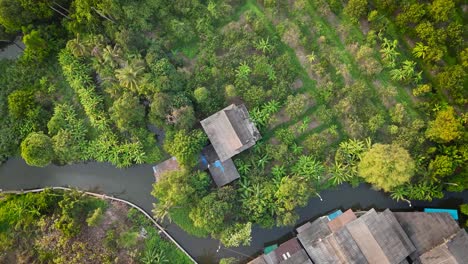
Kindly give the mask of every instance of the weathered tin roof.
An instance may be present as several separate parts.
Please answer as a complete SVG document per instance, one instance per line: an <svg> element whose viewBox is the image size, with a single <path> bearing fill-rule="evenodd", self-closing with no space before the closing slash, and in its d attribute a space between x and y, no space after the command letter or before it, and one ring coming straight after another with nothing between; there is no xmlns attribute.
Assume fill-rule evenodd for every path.
<svg viewBox="0 0 468 264"><path fill-rule="evenodd" d="M244 105L237 106L232 104L201 121L201 124L214 148L219 157L220 161L223 162L246 149L250 148L261 137L257 129L249 117L248 111Z"/></svg>

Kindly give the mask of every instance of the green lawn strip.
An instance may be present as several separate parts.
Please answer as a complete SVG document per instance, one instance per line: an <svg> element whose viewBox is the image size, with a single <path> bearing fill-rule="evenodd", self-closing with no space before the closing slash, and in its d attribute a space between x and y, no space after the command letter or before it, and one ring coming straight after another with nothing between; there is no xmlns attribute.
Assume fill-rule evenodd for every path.
<svg viewBox="0 0 468 264"><path fill-rule="evenodd" d="M417 66L422 70L423 80L425 80L429 83L434 87L435 82L435 78L430 74L429 66L424 63L421 59L415 58L412 55L411 48L407 42L401 37L402 35L398 33L397 27L392 20L388 19L389 24L387 26L385 33L389 35L393 39L398 40L399 45L401 48L399 49L400 55L400 61L408 60L412 60L417 62ZM438 101L444 102L448 102L447 97L438 89L436 89Z"/></svg>
<svg viewBox="0 0 468 264"><path fill-rule="evenodd" d="M373 85L371 81L366 77L361 74L355 61L353 57L346 49L345 45L341 41L335 30L331 27L327 21L315 12L315 7L310 3L306 6L313 21L312 22L316 24L320 27L323 34L333 43L335 48L338 49L337 54L341 55L339 57L342 63L351 66L349 70L352 77L356 80L364 80L367 86L370 87L372 92L376 93L376 89ZM385 113L387 112L385 107L382 102L375 102L375 100L371 103L378 108L379 108ZM376 94L374 94L377 98Z"/></svg>
<svg viewBox="0 0 468 264"><path fill-rule="evenodd" d="M329 128L330 126L326 124L320 124L320 125L308 131L307 131L296 137L296 142L301 143L309 136L313 134L319 133Z"/></svg>
<svg viewBox="0 0 468 264"><path fill-rule="evenodd" d="M337 69L333 64L329 63L328 72L330 75L335 84L340 84L338 85L344 86L345 84L344 78L341 74L337 74ZM305 36L313 43L312 40L313 39L310 30L304 24L300 24L297 20L295 20L296 24L299 28L300 29L302 34ZM315 49L307 49L307 47L304 48L311 53L317 51L319 55L321 53L325 53L320 49L319 45L309 45L312 46L310 47L315 46Z"/></svg>
<svg viewBox="0 0 468 264"><path fill-rule="evenodd" d="M298 117L282 123L272 128L267 131L262 135L262 139L266 141L273 137L276 131L283 128L287 128L292 125L303 120L305 117L309 117L310 116L314 113L318 106L314 105L306 110L303 114Z"/></svg>
<svg viewBox="0 0 468 264"><path fill-rule="evenodd" d="M183 230L191 235L198 237L208 237L209 233L205 230L194 226L192 220L190 219L189 215L191 208L187 207L179 207L177 208L172 208L170 211L170 216L172 220L176 224L183 229Z"/></svg>
<svg viewBox="0 0 468 264"><path fill-rule="evenodd" d="M408 93L409 87L396 82L392 80L390 76L389 69L384 68L378 75L378 80L383 84L396 86L398 94L395 97L396 101L410 107L410 112L412 116L418 116L419 114L414 108L414 103L411 97ZM357 24L352 24L350 35L352 39L358 39L361 45L365 37L364 35ZM374 58L377 59L383 66L382 60L379 54L379 50L374 53Z"/></svg>
<svg viewBox="0 0 468 264"><path fill-rule="evenodd" d="M299 77L303 82L303 87L300 89L303 91L307 90L316 96L317 94L316 84L314 80L310 79L306 70L302 66L299 61L296 55L294 50L289 46L281 41L280 41L279 50L284 53L287 53L291 59L292 63L298 71ZM275 36L281 39L281 37L276 30L276 28L273 24L265 15L257 4L254 0L246 0L246 7L254 12L258 15L262 17L267 23L267 28L272 36Z"/></svg>

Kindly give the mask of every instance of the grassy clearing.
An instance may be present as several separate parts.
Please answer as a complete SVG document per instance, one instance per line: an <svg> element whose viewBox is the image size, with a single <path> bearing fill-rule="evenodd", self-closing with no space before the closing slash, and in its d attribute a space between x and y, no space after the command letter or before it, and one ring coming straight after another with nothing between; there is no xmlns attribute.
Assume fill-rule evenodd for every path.
<svg viewBox="0 0 468 264"><path fill-rule="evenodd" d="M196 227L193 225L193 221L190 219L189 215L191 208L185 207L181 207L177 208L172 208L170 214L172 221L180 227L186 232L194 236L199 237L206 237L210 234L207 231L201 228Z"/></svg>

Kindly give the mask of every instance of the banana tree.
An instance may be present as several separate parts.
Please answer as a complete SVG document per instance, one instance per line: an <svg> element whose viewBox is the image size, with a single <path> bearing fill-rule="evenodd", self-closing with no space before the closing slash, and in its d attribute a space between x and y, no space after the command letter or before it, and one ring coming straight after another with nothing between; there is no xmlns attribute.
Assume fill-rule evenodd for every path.
<svg viewBox="0 0 468 264"><path fill-rule="evenodd" d="M397 187L391 192L390 197L398 202L399 201L401 200L404 201L408 203L411 208L412 206L411 202L405 197L408 197L409 193L406 186L400 186L398 187Z"/></svg>
<svg viewBox="0 0 468 264"><path fill-rule="evenodd" d="M261 50L264 53L268 53L272 51L273 50L273 46L269 43L269 38L263 39L262 37L262 39L255 43L255 47L257 50Z"/></svg>
<svg viewBox="0 0 468 264"><path fill-rule="evenodd" d="M347 166L337 161L335 161L335 162L331 168L329 173L332 175L330 179L334 185L339 185L351 179L352 175L348 173Z"/></svg>

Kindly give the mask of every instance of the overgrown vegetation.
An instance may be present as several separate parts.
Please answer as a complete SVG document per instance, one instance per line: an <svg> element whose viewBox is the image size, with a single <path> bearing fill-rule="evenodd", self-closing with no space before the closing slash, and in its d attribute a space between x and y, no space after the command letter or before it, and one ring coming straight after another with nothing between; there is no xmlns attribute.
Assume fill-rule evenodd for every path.
<svg viewBox="0 0 468 264"><path fill-rule="evenodd" d="M174 260L178 263L191 263L187 256L171 243L160 237L156 229L146 217L134 209L128 209L126 205L89 197L77 191L56 191L46 190L42 192L17 195L2 195L0 203L0 263L115 263L116 261L128 263L162 263L166 260Z"/></svg>
<svg viewBox="0 0 468 264"><path fill-rule="evenodd" d="M182 171L165 175L154 187L153 194L158 199L154 211L156 218L168 217L188 232L198 236L210 234L230 246L248 244L252 223L264 227L295 225L298 216L294 209L305 204L321 190L345 183L358 184L365 181L390 194L396 200L430 200L443 197L443 191L462 191L468 188L467 163L468 158L466 124L468 50L463 35L466 13L460 2L451 0L420 1L332 0L232 0L188 1L144 0L140 1L99 0L91 1L47 1L39 5L29 5L27 0L0 6L0 22L8 32L23 34L26 50L17 61L0 62L1 79L3 84L1 96L0 153L3 159L19 154L31 165L44 166L50 163L65 164L89 160L108 161L120 167L157 162L171 155L177 157L184 167ZM207 141L197 122L227 105L244 101L263 138L251 149L233 158L242 179L223 188L215 189L207 173L196 172L197 155ZM153 126L157 128L159 137L149 131Z"/></svg>

